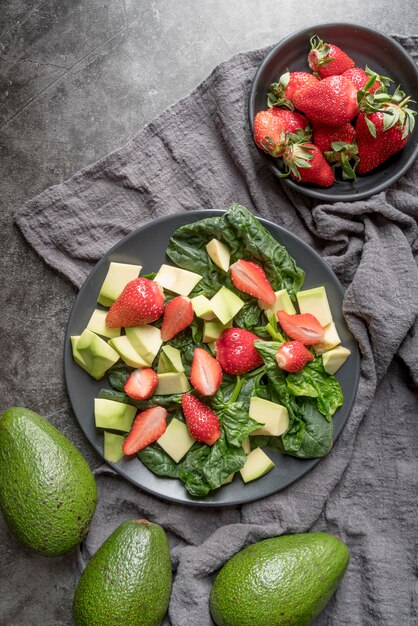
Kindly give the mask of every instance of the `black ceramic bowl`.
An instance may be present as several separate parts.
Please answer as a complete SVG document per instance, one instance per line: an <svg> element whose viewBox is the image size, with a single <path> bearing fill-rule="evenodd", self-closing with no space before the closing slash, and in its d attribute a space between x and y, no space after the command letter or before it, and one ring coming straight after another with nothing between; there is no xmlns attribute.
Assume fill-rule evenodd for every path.
<svg viewBox="0 0 418 626"><path fill-rule="evenodd" d="M365 67L366 65L378 73L393 78L395 88L399 83L403 90L414 100L418 100L418 67L404 48L393 39L376 30L362 26L346 23L330 23L303 29L281 40L264 59L255 76L250 91L248 112L252 133L254 116L260 111L267 109L267 93L269 84L277 81L280 76L287 71L310 71L307 62L307 56L310 49L310 38L317 34L324 42L331 42L341 48L356 62L356 66ZM331 188L322 188L309 184L299 184L288 178L280 180L286 185L304 194L326 202L345 201L352 201L369 197L380 192L394 183L410 168L418 153L418 122L404 149L367 175L359 176L356 181L336 183ZM278 176L282 173L281 161L263 153L269 168ZM410 108L416 108L416 103Z"/></svg>

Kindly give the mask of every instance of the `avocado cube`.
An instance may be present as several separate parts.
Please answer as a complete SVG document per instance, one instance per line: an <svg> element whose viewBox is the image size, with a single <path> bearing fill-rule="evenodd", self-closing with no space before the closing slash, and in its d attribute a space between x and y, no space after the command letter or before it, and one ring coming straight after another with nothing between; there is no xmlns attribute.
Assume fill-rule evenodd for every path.
<svg viewBox="0 0 418 626"><path fill-rule="evenodd" d="M221 324L223 323L216 319L211 321L204 321L203 334L202 342L210 344L220 337L223 331L227 328L232 328L232 320L226 324Z"/></svg>
<svg viewBox="0 0 418 626"><path fill-rule="evenodd" d="M298 302L299 308L301 314L308 313L314 315L322 326L326 326L332 322L332 315L329 304L325 288L323 285L322 286L308 290L300 291L296 294Z"/></svg>
<svg viewBox="0 0 418 626"><path fill-rule="evenodd" d="M253 396L250 400L249 414L251 418L263 424L263 426L253 431L249 435L262 435L279 436L285 433L289 426L289 418L287 408L277 403Z"/></svg>
<svg viewBox="0 0 418 626"><path fill-rule="evenodd" d="M334 348L341 343L341 341L336 328L334 322L332 322L325 327L325 333L324 338L322 342L314 345L313 347L317 355L320 355Z"/></svg>
<svg viewBox="0 0 418 626"><path fill-rule="evenodd" d="M160 356L158 364L157 373L160 374L172 372L184 372L184 366L182 362L180 350L169 345L164 345L161 350Z"/></svg>
<svg viewBox="0 0 418 626"><path fill-rule="evenodd" d="M190 390L190 385L188 380L186 376L183 372L170 372L166 373L158 374L158 384L154 394L159 395L166 395L179 394L184 393Z"/></svg>
<svg viewBox="0 0 418 626"><path fill-rule="evenodd" d="M261 300L258 300L258 304L261 309L266 311L266 315L278 313L276 311L283 310L291 315L296 314L296 310L290 297L286 289L282 289L275 292L276 300L274 304L270 306L265 302Z"/></svg>
<svg viewBox="0 0 418 626"><path fill-rule="evenodd" d="M125 432L129 432L131 428L135 415L137 411L136 407L123 403L105 399L95 398L94 401L94 408L95 424L97 428L100 428Z"/></svg>
<svg viewBox="0 0 418 626"><path fill-rule="evenodd" d="M323 361L324 368L327 373L331 375L335 374L338 370L344 363L351 353L350 350L342 346L339 346L329 351L324 353L322 357Z"/></svg>
<svg viewBox="0 0 418 626"><path fill-rule="evenodd" d="M206 320L211 320L215 318L215 315L211 307L210 301L207 297L203 295L199 295L191 299L192 304L195 315L200 318Z"/></svg>
<svg viewBox="0 0 418 626"><path fill-rule="evenodd" d="M254 448L247 457L245 465L239 471L245 484L262 476L274 468L275 464L264 452L261 448Z"/></svg>
<svg viewBox="0 0 418 626"><path fill-rule="evenodd" d="M228 247L223 243L214 237L206 246L207 253L213 262L221 269L225 272L227 272L229 268L230 262L230 251Z"/></svg>
<svg viewBox="0 0 418 626"><path fill-rule="evenodd" d="M183 458L196 441L190 435L186 425L176 418L173 418L163 435L156 441L170 457L177 463Z"/></svg>
<svg viewBox="0 0 418 626"><path fill-rule="evenodd" d="M93 312L87 325L87 329L88 329L97 334L109 338L113 338L121 335L121 328L110 328L106 326L106 321L107 311L96 309Z"/></svg>
<svg viewBox="0 0 418 626"><path fill-rule="evenodd" d="M86 328L76 341L72 339L73 353L74 360L94 378L97 380L101 379L109 368L119 360L119 354L105 341L96 334ZM76 351L74 354L74 346Z"/></svg>
<svg viewBox="0 0 418 626"><path fill-rule="evenodd" d="M223 481L222 485L225 485L231 483L235 475L235 472L233 472Z"/></svg>
<svg viewBox="0 0 418 626"><path fill-rule="evenodd" d="M98 302L104 306L110 307L119 296L127 283L139 276L142 266L122 263L111 262L106 276L99 293Z"/></svg>
<svg viewBox="0 0 418 626"><path fill-rule="evenodd" d="M247 438L243 440L242 444L242 448L243 448L245 454L248 455L251 451L251 449L250 440L248 436Z"/></svg>
<svg viewBox="0 0 418 626"><path fill-rule="evenodd" d="M221 287L219 291L214 295L210 301L211 308L218 319L224 324L229 323L245 304L243 300L230 290L225 287Z"/></svg>
<svg viewBox="0 0 418 626"><path fill-rule="evenodd" d="M80 335L78 336L71 336L70 338L72 349L72 353L74 361L81 367L85 370L87 368L87 364L84 359L82 359L77 349L77 344L80 337Z"/></svg>
<svg viewBox="0 0 418 626"><path fill-rule="evenodd" d="M104 431L104 459L109 462L116 463L123 458L124 454L122 448L123 444L125 440L125 436L114 433L108 431Z"/></svg>
<svg viewBox="0 0 418 626"><path fill-rule="evenodd" d="M127 336L125 335L109 340L109 343L120 356L122 359L128 366L136 368L145 368L149 367L149 363L139 355L135 349L130 342Z"/></svg>
<svg viewBox="0 0 418 626"><path fill-rule="evenodd" d="M202 276L196 273L176 267L163 264L160 268L154 280L161 285L161 287L179 295L188 296L196 285L202 278Z"/></svg>
<svg viewBox="0 0 418 626"><path fill-rule="evenodd" d="M145 362L151 365L162 344L161 332L159 328L151 325L142 325L144 326L128 327L125 329L126 335L133 347Z"/></svg>

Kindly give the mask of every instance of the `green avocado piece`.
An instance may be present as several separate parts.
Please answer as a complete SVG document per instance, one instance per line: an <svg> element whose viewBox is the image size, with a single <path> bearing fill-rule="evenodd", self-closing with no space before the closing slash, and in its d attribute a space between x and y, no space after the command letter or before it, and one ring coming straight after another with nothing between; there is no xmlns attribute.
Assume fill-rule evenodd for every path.
<svg viewBox="0 0 418 626"><path fill-rule="evenodd" d="M178 349L168 345L164 345L161 350L159 359L158 364L157 373L159 374L173 372L184 372L184 365L183 365L180 351Z"/></svg>
<svg viewBox="0 0 418 626"><path fill-rule="evenodd" d="M126 433L130 431L137 409L133 406L128 404L102 398L94 398L94 412L96 428L108 429Z"/></svg>
<svg viewBox="0 0 418 626"><path fill-rule="evenodd" d="M87 464L80 453L66 437L44 418L31 410L21 407L11 407L0 416L0 507L9 528L19 541L29 549L46 556L56 556L66 554L75 548L85 536L96 506L97 496L95 480Z"/></svg>
<svg viewBox="0 0 418 626"><path fill-rule="evenodd" d="M219 319L222 324L226 324L232 320L234 316L238 313L245 304L243 300L233 292L225 287L221 287L217 293L211 298L210 303L211 308L216 317Z"/></svg>
<svg viewBox="0 0 418 626"><path fill-rule="evenodd" d="M123 458L124 454L122 448L123 444L125 440L125 436L110 432L104 430L104 457L106 461L116 463Z"/></svg>
<svg viewBox="0 0 418 626"><path fill-rule="evenodd" d="M349 561L349 552L347 546L335 536L325 533L304 533L271 538L256 543L240 551L225 564L215 578L210 595L210 609L216 626L276 626L280 625L293 626L307 626L323 609L337 588L347 568Z"/></svg>
<svg viewBox="0 0 418 626"><path fill-rule="evenodd" d="M168 608L172 577L169 545L164 529L157 524L142 519L125 521L113 532L97 551L87 565L80 578L75 592L73 604L73 614L75 626L159 626L163 620Z"/></svg>
<svg viewBox="0 0 418 626"><path fill-rule="evenodd" d="M86 328L76 341L74 336L72 339L73 357L77 364L87 371L91 376L97 380L101 379L109 368L119 360L119 354L104 340L95 333Z"/></svg>
<svg viewBox="0 0 418 626"><path fill-rule="evenodd" d="M106 276L99 293L98 298L98 302L104 306L110 307L120 294L128 282L137 278L143 266L115 262L111 262Z"/></svg>

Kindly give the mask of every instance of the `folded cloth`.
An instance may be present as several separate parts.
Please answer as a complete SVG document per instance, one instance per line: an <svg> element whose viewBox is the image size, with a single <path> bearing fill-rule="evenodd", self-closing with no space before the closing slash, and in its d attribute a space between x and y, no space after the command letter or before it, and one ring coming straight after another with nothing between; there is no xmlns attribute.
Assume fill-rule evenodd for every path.
<svg viewBox="0 0 418 626"><path fill-rule="evenodd" d="M208 599L214 571L241 548L264 537L311 530L326 530L339 534L351 549L351 565L336 596L314 623L321 625L379 624L388 626L417 623L418 601L415 589L417 520L415 505L418 484L417 435L418 334L414 325L418 311L418 271L414 258L418 244L418 167L414 167L392 188L368 200L349 203L319 204L281 187L268 169L251 139L246 114L248 92L255 70L269 49L239 54L219 66L190 96L175 104L118 150L59 185L50 188L19 210L15 220L28 241L45 261L79 287L97 260L114 244L137 227L160 216L200 208L226 208L234 201L292 231L318 251L347 288L343 308L349 326L358 340L362 355L362 369L356 404L332 452L307 475L288 488L259 502L219 510L191 508L158 500L127 483L104 464L95 474L101 491L99 505L79 559L88 558L116 526L127 517L145 516L163 525L169 534L176 573L167 621L174 626L208 626L211 622ZM417 59L418 37L396 38Z"/></svg>

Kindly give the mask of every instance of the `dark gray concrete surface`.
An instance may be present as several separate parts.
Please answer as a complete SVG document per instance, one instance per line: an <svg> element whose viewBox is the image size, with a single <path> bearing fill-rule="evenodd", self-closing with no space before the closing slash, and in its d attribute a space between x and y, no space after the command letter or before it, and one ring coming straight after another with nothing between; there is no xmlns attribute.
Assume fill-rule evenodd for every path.
<svg viewBox="0 0 418 626"><path fill-rule="evenodd" d="M66 398L63 378L62 355L66 322L75 294L69 283L44 265L13 226L13 213L28 199L114 149L173 102L186 95L221 61L239 51L268 45L299 28L322 22L347 21L369 24L389 34L418 34L417 0L377 0L342 3L331 0L290 1L194 0L157 0L151 3L138 0L0 0L0 273L0 412L12 405L25 405L41 413L59 426L82 451L93 468L101 462L79 431ZM75 558L49 559L33 556L15 541L0 519L0 625L17 626L71 625L70 609L75 580ZM53 604L46 593L39 595L39 589L49 590Z"/></svg>

